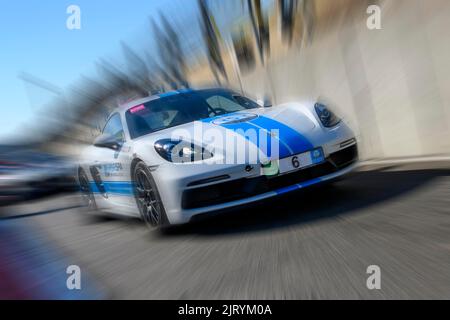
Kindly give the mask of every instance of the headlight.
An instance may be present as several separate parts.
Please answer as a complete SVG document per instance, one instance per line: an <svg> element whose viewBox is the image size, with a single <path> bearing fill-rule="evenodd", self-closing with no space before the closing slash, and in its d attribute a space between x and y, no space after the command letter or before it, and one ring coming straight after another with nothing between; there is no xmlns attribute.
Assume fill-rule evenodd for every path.
<svg viewBox="0 0 450 320"><path fill-rule="evenodd" d="M318 116L323 126L328 128L336 125L342 120L339 118L330 110L324 105L324 104L318 103L315 104L315 109Z"/></svg>
<svg viewBox="0 0 450 320"><path fill-rule="evenodd" d="M204 148L205 147L198 146L192 143L180 140L163 139L156 142L154 147L158 154L163 158L168 161L176 163L181 163L199 161L214 157L212 153Z"/></svg>

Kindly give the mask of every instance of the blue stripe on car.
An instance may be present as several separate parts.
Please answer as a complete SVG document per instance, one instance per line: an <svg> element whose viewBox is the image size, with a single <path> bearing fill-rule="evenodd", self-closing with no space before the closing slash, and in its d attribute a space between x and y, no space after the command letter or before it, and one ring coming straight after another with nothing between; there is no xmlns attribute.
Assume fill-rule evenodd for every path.
<svg viewBox="0 0 450 320"><path fill-rule="evenodd" d="M265 135L264 137L260 136L260 133L258 129L262 129L251 122L242 122L240 123L236 123L222 124L220 125L239 134L249 141L254 142L259 149L268 157L272 157L272 150L271 139L269 135L270 131L269 131L264 128L262 128ZM286 146L282 142L279 146L279 154L289 154L290 152ZM255 141L251 141L250 137L248 134L248 130L256 130L257 136ZM262 141L263 138L266 141Z"/></svg>
<svg viewBox="0 0 450 320"><path fill-rule="evenodd" d="M275 189L275 193L278 195L281 195L287 193L306 187L316 184L317 184L323 181L321 178L316 178L299 184L297 184L283 188L276 190Z"/></svg>
<svg viewBox="0 0 450 320"><path fill-rule="evenodd" d="M313 149L313 145L300 133L286 125L273 119L263 116L258 116L258 117L247 121L232 123L224 123L219 125L244 136L249 141L249 137L244 134L249 129L257 129L264 130L267 136L274 130L278 130L278 137L271 137L280 140L278 158L285 158L293 155L302 153ZM262 145L258 136L257 147L261 149L264 146L267 150L262 150L268 157L272 157L271 142L270 144L271 139L266 139L266 146ZM204 122L213 123L215 119L219 119L224 116L221 116L205 119ZM228 117L231 115L227 115L224 117Z"/></svg>
<svg viewBox="0 0 450 320"><path fill-rule="evenodd" d="M188 88L183 89L177 90L179 93L188 93L193 92L193 90Z"/></svg>
<svg viewBox="0 0 450 320"><path fill-rule="evenodd" d="M279 139L289 150L289 152L286 152L286 148L280 148L280 158L284 158L293 155L302 153L313 149L313 145L301 134L297 131L286 125L280 122L270 118L263 116L258 116L260 117L250 120L249 122L265 130L269 131L275 130L279 130Z"/></svg>
<svg viewBox="0 0 450 320"><path fill-rule="evenodd" d="M167 97L179 94L181 92L175 91L172 91L164 93L157 95L161 98Z"/></svg>
<svg viewBox="0 0 450 320"><path fill-rule="evenodd" d="M131 182L123 182L107 181L103 181L102 184L105 189L106 193L116 194L123 195L133 195L133 183ZM95 182L90 182L90 187L93 193L101 193L97 186Z"/></svg>

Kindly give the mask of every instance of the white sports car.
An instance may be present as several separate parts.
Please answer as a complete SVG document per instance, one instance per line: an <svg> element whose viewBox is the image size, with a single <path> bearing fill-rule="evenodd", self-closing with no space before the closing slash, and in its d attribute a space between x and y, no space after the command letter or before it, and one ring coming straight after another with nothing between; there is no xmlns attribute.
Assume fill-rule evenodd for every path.
<svg viewBox="0 0 450 320"><path fill-rule="evenodd" d="M119 108L111 114L100 137L82 153L78 171L78 177L83 197L90 208L105 212L139 217L152 226L186 223L198 215L255 202L340 177L350 172L355 166L358 158L357 143L354 135L347 125L322 103L316 102L282 104L274 107L268 105L263 106L240 94L226 89L207 89L203 90L183 90L166 93L131 102Z"/></svg>

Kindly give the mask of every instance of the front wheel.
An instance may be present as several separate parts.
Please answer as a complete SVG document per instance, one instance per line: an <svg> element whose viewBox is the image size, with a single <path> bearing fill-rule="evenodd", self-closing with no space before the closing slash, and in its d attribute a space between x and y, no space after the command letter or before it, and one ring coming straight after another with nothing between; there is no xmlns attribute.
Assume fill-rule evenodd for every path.
<svg viewBox="0 0 450 320"><path fill-rule="evenodd" d="M144 162L138 162L133 171L134 192L136 201L142 220L152 229L159 227L164 226L169 224L162 201L158 192L156 184L149 170Z"/></svg>

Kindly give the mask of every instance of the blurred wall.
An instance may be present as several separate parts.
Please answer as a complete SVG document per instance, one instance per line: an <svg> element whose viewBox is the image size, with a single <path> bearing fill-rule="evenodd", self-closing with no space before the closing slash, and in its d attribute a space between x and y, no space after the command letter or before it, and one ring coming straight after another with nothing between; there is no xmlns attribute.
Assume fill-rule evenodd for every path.
<svg viewBox="0 0 450 320"><path fill-rule="evenodd" d="M265 67L260 64L257 68L241 77L244 90L257 96L271 91L276 104L299 98L315 98L322 96L332 100L343 116L357 132L361 142L361 155L363 159L446 154L450 152L450 2L446 0L394 0L376 1L382 10L382 30L369 30L366 25L367 18L366 7L375 1L344 0L337 1L317 0L315 4L316 24L312 39L301 38L287 50L274 50L279 44L271 40L271 51L277 54L272 54ZM276 23L271 23L271 39L277 34ZM231 78L234 86L239 87L235 79Z"/></svg>

